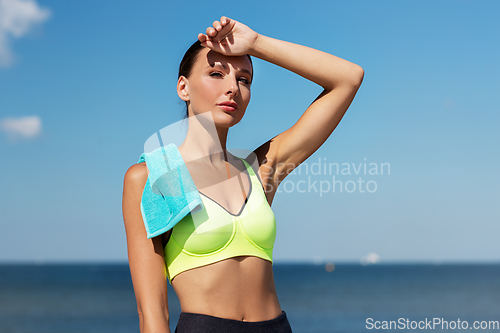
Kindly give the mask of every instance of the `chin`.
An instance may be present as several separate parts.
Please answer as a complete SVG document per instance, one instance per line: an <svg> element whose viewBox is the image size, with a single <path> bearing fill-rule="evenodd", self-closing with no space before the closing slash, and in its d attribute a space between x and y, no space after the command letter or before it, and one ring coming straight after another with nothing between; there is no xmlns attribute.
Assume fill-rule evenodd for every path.
<svg viewBox="0 0 500 333"><path fill-rule="evenodd" d="M215 113L214 116L214 121L217 127L229 128L235 125L241 121L242 117L235 118L239 115L236 114L232 114L224 112L220 113Z"/></svg>

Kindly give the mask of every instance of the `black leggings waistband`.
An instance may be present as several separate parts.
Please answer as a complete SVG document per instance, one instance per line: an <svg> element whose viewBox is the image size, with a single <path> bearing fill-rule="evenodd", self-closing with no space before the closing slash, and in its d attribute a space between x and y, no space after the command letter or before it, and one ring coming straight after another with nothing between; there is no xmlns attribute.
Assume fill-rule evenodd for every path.
<svg viewBox="0 0 500 333"><path fill-rule="evenodd" d="M273 319L264 321L252 322L241 321L232 319L223 318L202 314L181 312L177 326L174 333L259 333L292 333L291 327L287 318L286 313L283 309L281 315Z"/></svg>

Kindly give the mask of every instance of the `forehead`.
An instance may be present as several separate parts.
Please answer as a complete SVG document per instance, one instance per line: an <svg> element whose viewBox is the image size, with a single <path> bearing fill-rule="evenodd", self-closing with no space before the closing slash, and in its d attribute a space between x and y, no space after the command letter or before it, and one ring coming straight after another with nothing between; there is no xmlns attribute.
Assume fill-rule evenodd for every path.
<svg viewBox="0 0 500 333"><path fill-rule="evenodd" d="M198 55L196 63L200 68L213 67L217 65L221 65L226 68L228 66L233 68L237 70L245 70L251 73L253 73L252 65L247 55L239 56L226 56L217 52L211 50L207 48L203 48Z"/></svg>

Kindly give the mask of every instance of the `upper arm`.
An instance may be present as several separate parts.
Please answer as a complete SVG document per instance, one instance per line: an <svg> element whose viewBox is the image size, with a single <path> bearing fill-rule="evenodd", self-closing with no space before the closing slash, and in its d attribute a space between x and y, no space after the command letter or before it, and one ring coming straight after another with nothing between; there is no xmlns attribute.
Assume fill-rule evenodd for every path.
<svg viewBox="0 0 500 333"><path fill-rule="evenodd" d="M148 239L140 209L142 195L147 179L147 170L144 162L130 167L126 173L124 179L122 209L127 241L128 256L131 275L141 321L141 332L150 329L143 326L159 328L163 331L167 331L163 325L168 325L167 281L165 275L165 264L163 254L162 236Z"/></svg>
<svg viewBox="0 0 500 333"><path fill-rule="evenodd" d="M260 146L254 151L259 161L260 170L263 179L266 179L269 188L275 191L280 182L291 172L316 151L327 139L338 125L351 103L361 83L361 79L359 84L347 84L337 87L330 91L324 90L313 102L306 110L296 123L290 128L274 137Z"/></svg>

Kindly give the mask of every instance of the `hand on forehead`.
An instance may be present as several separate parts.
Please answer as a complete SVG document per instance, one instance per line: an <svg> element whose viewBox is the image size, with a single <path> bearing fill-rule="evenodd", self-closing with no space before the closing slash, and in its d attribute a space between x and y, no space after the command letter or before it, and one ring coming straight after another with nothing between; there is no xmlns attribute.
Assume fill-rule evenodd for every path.
<svg viewBox="0 0 500 333"><path fill-rule="evenodd" d="M253 71L251 63L247 56L226 56L212 50L207 50L209 51L205 51L206 55L200 53L200 58L204 58L206 62L212 67L219 66L229 71L229 66L237 70L240 70L247 73L252 74Z"/></svg>

